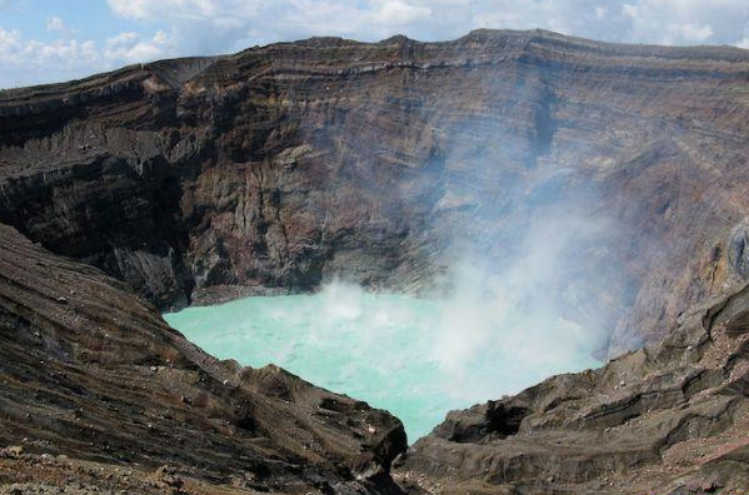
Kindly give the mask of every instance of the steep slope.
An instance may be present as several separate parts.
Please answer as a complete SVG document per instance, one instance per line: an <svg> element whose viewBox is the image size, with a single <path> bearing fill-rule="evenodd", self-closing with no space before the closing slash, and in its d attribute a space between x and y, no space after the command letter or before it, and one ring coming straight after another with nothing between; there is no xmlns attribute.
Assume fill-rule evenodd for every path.
<svg viewBox="0 0 749 495"><path fill-rule="evenodd" d="M546 494L550 493L603 494L661 493L670 494L744 493L749 485L749 378L749 287L728 298L690 313L662 343L622 356L600 369L579 374L556 376L515 396L454 412L428 436L417 441L398 476L406 482L444 493Z"/></svg>
<svg viewBox="0 0 749 495"><path fill-rule="evenodd" d="M665 337L663 342L625 355L597 371L555 377L518 395L455 413L398 461L397 478L410 492L531 494L732 493L747 487L747 345L749 254L747 139L749 52L730 48L670 48L610 45L543 32L477 32L450 43L421 43L398 36L373 45L326 38L253 49L232 56L156 62L70 83L0 92L0 222L0 258L0 446L0 485L17 482L7 493L47 493L64 480L85 484L77 492L128 490L149 493L229 493L263 491L343 493L398 493L387 471L406 445L402 425L388 414L319 389L276 368L249 369L205 355L162 321L158 309L258 292L310 290L337 273L376 289L426 290L461 259L486 261L498 273L524 255L530 238L567 261L539 275L570 319L611 328L611 354ZM535 230L541 219L559 228Z"/></svg>
<svg viewBox="0 0 749 495"><path fill-rule="evenodd" d="M392 490L386 473L392 459L407 446L402 423L384 412L371 409L364 403L321 390L274 366L259 369L241 368L236 362L221 362L203 353L166 325L153 306L138 299L131 289L89 266L50 254L5 225L0 228L0 446L20 446L28 455L61 455L102 463L110 474L120 465L147 475L161 466L206 485L233 485L237 491L280 490L289 493L318 489L343 493L378 493ZM28 475L8 468L8 463L25 464L15 447L5 450L0 458L12 458L0 464L0 486ZM101 474L97 483L107 482Z"/></svg>
<svg viewBox="0 0 749 495"><path fill-rule="evenodd" d="M741 223L747 212L746 142L748 53L734 48L670 48L610 45L543 32L478 31L450 43L420 43L400 36L374 44L324 38L252 49L229 57L156 62L72 83L0 92L0 219L56 253L90 262L129 284L163 309L256 292L310 290L336 273L373 288L424 290L457 262L480 255L500 271L522 255L531 225L573 205L584 212L576 224L606 224L606 231L590 239L573 231L564 245L550 233L545 241L569 261L548 292L557 294L569 318L612 332L611 354L658 339L691 304L734 289L749 272L731 267L743 261ZM737 242L725 242L727 230L737 227Z"/></svg>

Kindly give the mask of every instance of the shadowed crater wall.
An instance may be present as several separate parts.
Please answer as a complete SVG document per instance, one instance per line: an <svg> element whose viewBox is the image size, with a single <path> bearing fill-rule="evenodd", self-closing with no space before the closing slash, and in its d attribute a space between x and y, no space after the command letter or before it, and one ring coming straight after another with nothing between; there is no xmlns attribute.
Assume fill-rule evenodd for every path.
<svg viewBox="0 0 749 495"><path fill-rule="evenodd" d="M326 37L256 48L226 57L181 59L136 66L68 83L0 92L0 223L0 296L0 445L0 481L59 486L61 480L82 480L93 488L144 493L222 491L355 494L452 493L520 494L741 493L749 484L749 353L747 267L747 145L749 52L727 47L677 48L610 45L543 32L477 31L453 42L421 43L399 36L372 45ZM368 288L422 292L461 283L457 273L500 274L503 281L530 280L532 288L518 306L526 315L538 315L539 301L555 315L606 331L609 354L639 347L595 371L555 376L519 394L450 413L442 424L408 450L400 421L362 402L327 392L273 366L253 370L208 356L166 325L157 310L248 295L309 291L337 275Z"/></svg>
<svg viewBox="0 0 749 495"><path fill-rule="evenodd" d="M251 294L310 290L337 274L369 288L420 291L441 280L455 262L479 252L500 270L522 255L533 222L572 204L584 204L583 223L605 219L610 227L603 236L564 245L565 272L553 274L560 305L575 320L591 319L611 335L611 354L636 347L663 334L689 304L723 292L741 281L747 270L733 270L726 233L744 219L747 208L746 125L749 54L733 48L666 48L609 45L542 32L478 31L450 43L422 43L398 36L373 45L325 37L252 49L226 57L155 62L64 84L0 92L0 219L56 253L90 262L128 283L163 309Z"/></svg>

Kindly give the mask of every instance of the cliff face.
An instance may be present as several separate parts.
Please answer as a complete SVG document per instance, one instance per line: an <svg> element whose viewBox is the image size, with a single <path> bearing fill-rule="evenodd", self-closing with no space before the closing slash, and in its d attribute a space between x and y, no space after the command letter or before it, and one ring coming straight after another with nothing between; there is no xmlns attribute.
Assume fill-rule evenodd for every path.
<svg viewBox="0 0 749 495"><path fill-rule="evenodd" d="M742 494L749 484L749 289L745 288L727 298L685 314L673 332L657 346L650 346L614 360L599 370L556 376L513 397L507 397L460 411L453 411L430 435L417 441L396 476L405 484L446 493L554 494L559 493L623 495L638 493L678 495L703 495L711 493Z"/></svg>
<svg viewBox="0 0 749 495"><path fill-rule="evenodd" d="M557 288L574 319L600 312L613 335L612 354L655 339L674 326L677 315L694 302L725 291L745 277L741 227L732 240L727 234L747 215L746 139L748 54L732 48L669 48L608 45L541 32L477 32L450 43L420 43L399 36L373 45L325 38L253 49L223 58L174 60L132 67L73 83L0 92L0 219L54 252L91 263L124 280L162 308L262 291L311 289L336 273L374 288L421 290L458 259L480 253L501 268L522 254L527 227L584 196L585 222L603 218L611 226L603 237L562 247L568 264Z"/></svg>
<svg viewBox="0 0 749 495"><path fill-rule="evenodd" d="M498 273L524 255L530 238L566 262L548 269L549 288L573 319L610 324L613 353L667 336L662 343L627 354L598 371L555 377L520 394L455 413L397 462L396 479L410 492L529 494L568 493L710 493L747 487L747 295L749 224L747 148L749 53L731 48L669 48L608 45L541 32L479 32L448 43L419 43L399 36L373 45L327 38L258 48L227 57L162 61L70 83L0 92L0 296L0 446L24 446L0 449L0 484L22 483L8 492L41 493L66 479L89 484L92 491L127 490L148 493L246 493L251 492L400 493L387 471L406 446L402 425L388 414L319 389L274 367L251 370L206 356L163 322L156 310L257 292L309 290L336 273L374 288L425 290L456 262L485 260Z"/></svg>
<svg viewBox="0 0 749 495"><path fill-rule="evenodd" d="M129 287L108 277L95 268L54 255L28 241L10 227L0 226L0 469L0 491L10 480L35 482L54 477L53 455L64 455L72 459L100 462L105 468L56 466L67 473L68 482L52 481L52 487L80 483L93 471L87 486L126 489L135 493L185 493L170 491L169 483L184 483L184 478L199 486L226 485L246 492L271 490L292 493L316 489L339 493L387 493L391 484L386 474L393 458L407 447L403 424L385 412L371 409L365 403L324 391L274 366L254 370L210 357L168 327L153 306L140 300ZM137 485L112 466L129 466L141 475L167 465L156 473L158 484ZM40 493L30 488L6 493ZM32 477L26 470L42 471Z"/></svg>

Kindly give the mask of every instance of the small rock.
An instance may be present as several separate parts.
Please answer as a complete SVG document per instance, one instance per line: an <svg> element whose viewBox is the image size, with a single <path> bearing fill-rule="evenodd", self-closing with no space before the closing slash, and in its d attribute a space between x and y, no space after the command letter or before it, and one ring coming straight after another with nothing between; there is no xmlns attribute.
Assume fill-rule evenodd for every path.
<svg viewBox="0 0 749 495"><path fill-rule="evenodd" d="M176 470L172 467L167 465L163 465L156 470L153 475L152 478L165 484L170 487L179 489L184 485L184 481L180 477L176 475Z"/></svg>
<svg viewBox="0 0 749 495"><path fill-rule="evenodd" d="M0 450L0 458L16 458L20 456L24 453L24 448L21 446L10 446Z"/></svg>

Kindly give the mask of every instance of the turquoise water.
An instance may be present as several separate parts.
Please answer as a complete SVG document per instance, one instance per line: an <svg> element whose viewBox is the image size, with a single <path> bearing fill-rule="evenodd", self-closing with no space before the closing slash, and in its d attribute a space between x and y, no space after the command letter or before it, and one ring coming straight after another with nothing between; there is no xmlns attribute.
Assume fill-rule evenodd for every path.
<svg viewBox="0 0 749 495"><path fill-rule="evenodd" d="M190 308L165 316L167 321L208 352L222 359L233 358L245 365L260 367L270 363L277 364L319 386L366 401L372 406L390 411L404 422L411 443L443 420L449 410L462 408L520 390L554 374L580 370L601 365L591 356L590 340L582 330L567 322L545 318L541 322L518 317L496 301L479 303L457 299L432 300L400 295L370 294L354 286L335 284L317 294L247 298L215 306Z"/></svg>

